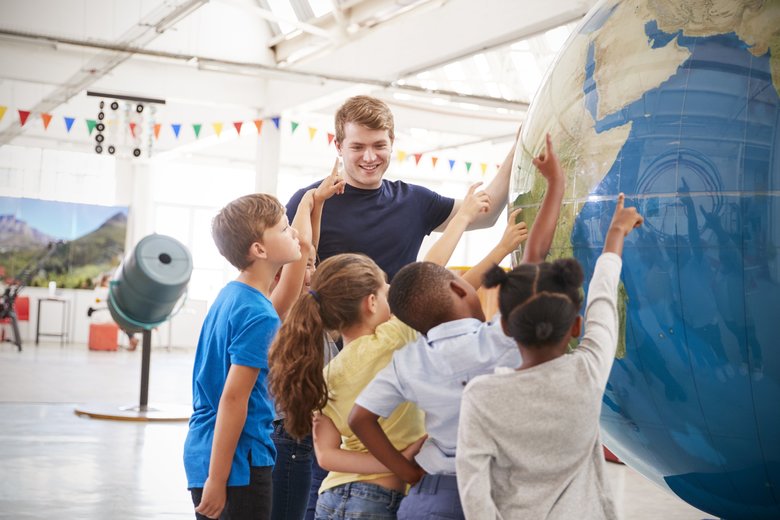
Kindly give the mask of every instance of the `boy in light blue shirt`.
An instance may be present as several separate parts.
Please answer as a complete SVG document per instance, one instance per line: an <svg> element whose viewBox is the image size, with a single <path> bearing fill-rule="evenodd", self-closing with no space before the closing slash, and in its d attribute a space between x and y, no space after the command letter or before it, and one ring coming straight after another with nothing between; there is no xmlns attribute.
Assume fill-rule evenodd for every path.
<svg viewBox="0 0 780 520"><path fill-rule="evenodd" d="M392 314L423 335L396 353L390 364L378 374L357 399L349 418L349 426L373 455L387 467L413 486L398 510L398 519L464 518L457 487L455 457L462 391L470 380L480 375L491 373L499 366L517 368L522 362L514 341L503 333L499 314L487 323L476 290L470 284L441 266L418 261L405 267L393 279L388 298ZM548 188L527 243L524 262L536 263L542 261L549 250L560 210L565 180L548 135L546 149L534 162L548 182ZM385 417L405 401L413 402L424 412L428 438L415 460L409 461L393 447L377 423L379 417Z"/></svg>

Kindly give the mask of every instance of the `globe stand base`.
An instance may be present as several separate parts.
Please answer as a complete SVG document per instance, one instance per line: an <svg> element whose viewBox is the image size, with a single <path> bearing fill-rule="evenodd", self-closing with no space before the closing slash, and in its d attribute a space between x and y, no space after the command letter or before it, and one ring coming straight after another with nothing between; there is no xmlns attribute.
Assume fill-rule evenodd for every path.
<svg viewBox="0 0 780 520"><path fill-rule="evenodd" d="M174 405L148 405L148 391L151 349L151 330L143 330L140 401L138 405L124 406L101 404L79 406L73 411L78 415L98 419L129 421L182 421L190 419L191 410L190 406Z"/></svg>

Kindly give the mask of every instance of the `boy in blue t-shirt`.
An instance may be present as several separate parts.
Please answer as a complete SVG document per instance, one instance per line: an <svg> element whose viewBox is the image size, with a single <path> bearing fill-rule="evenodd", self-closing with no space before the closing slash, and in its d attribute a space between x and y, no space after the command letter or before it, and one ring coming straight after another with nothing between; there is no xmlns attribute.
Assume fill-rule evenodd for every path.
<svg viewBox="0 0 780 520"><path fill-rule="evenodd" d="M275 197L264 194L253 194L236 199L221 210L212 222L212 235L221 254L240 271L239 276L224 287L211 307L202 327L196 353L193 375L193 411L184 448L184 464L197 518L219 518L222 513L232 519L270 518L272 479L275 451L271 438L274 409L266 388L268 348L281 322L269 298L271 285L278 270L285 264L298 260L301 254L296 231L288 223L284 207Z"/></svg>

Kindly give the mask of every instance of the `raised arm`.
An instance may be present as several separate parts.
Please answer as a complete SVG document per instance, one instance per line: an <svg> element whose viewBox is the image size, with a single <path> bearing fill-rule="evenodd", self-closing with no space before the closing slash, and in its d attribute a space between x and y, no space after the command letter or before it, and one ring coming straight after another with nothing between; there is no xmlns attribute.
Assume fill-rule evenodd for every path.
<svg viewBox="0 0 780 520"><path fill-rule="evenodd" d="M432 246L423 260L441 265L445 265L449 260L463 233L478 216L490 210L489 196L483 191L476 192L482 183L478 182L470 186L467 194L454 217L450 220L441 236Z"/></svg>
<svg viewBox="0 0 780 520"><path fill-rule="evenodd" d="M311 216L311 226L312 244L316 252L319 243L322 212L325 201L335 195L339 195L344 193L346 182L339 170L340 160L338 157L334 163L333 167L330 174L318 187L314 192L313 199L314 204Z"/></svg>
<svg viewBox="0 0 780 520"><path fill-rule="evenodd" d="M461 276L477 290L482 284L482 278L486 271L494 265L499 264L502 260L519 246L528 236L527 226L525 222L516 222L516 218L523 209L518 208L510 214L506 228L499 243L478 263Z"/></svg>
<svg viewBox="0 0 780 520"><path fill-rule="evenodd" d="M511 170L515 152L520 133L520 127L518 129L515 140L505 159L501 165L496 175L490 183L485 189L491 204L490 210L480 215L468 226L467 230L481 229L492 227L496 222L503 209L506 205L508 198L508 193L511 174ZM449 222L456 215L464 201L456 199L449 217L436 229L440 231L444 229Z"/></svg>
<svg viewBox="0 0 780 520"><path fill-rule="evenodd" d="M341 435L334 423L327 415L316 413L313 422L313 438L316 457L319 464L324 470L348 473L370 474L391 473L389 469L381 463L370 453L341 449ZM419 451L427 436L423 436L402 451L405 458L412 459Z"/></svg>
<svg viewBox="0 0 780 520"><path fill-rule="evenodd" d="M550 249L559 217L565 186L565 176L553 148L550 134L546 135L546 149L537 157L533 159L533 163L538 169L547 182L547 188L540 208L529 234L523 257L523 263L539 263L544 261Z"/></svg>

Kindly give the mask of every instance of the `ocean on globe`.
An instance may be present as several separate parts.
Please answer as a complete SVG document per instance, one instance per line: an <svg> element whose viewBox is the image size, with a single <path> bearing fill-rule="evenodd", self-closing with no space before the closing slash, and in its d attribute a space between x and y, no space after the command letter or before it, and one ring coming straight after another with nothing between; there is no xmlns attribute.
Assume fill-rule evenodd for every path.
<svg viewBox="0 0 780 520"><path fill-rule="evenodd" d="M546 185L530 162L541 150L548 131L567 175L567 187L551 256L575 256L590 277L603 245L618 193L626 193L626 205L637 207L646 222L626 240L620 297L622 316L619 349L603 400L601 421L604 444L627 464L697 508L726 519L779 519L780 509L780 0L611 0L598 3L568 39L535 96L521 134L511 180L510 206L524 208L523 217L532 224Z"/></svg>

